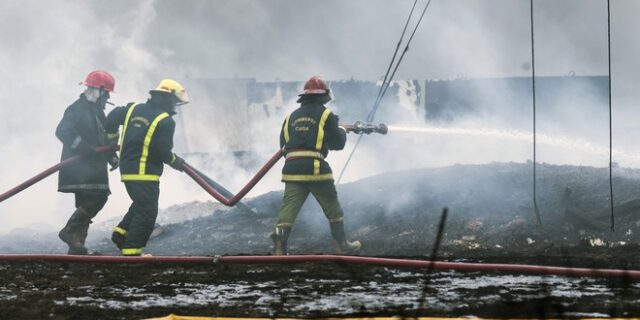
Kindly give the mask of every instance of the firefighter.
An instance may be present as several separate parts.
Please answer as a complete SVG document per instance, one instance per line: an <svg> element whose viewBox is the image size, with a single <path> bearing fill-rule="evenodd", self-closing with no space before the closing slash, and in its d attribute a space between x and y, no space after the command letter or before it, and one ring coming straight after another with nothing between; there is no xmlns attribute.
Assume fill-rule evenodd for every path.
<svg viewBox="0 0 640 320"><path fill-rule="evenodd" d="M280 145L285 155L286 161L282 171L282 180L285 184L283 202L278 214L275 230L271 237L274 243L274 255L286 255L288 238L297 215L310 192L319 203L325 215L329 221L335 252L339 254L352 253L360 249L362 244L358 241L348 242L345 235L343 220L343 211L338 200L337 193L330 165L325 160L329 150L342 150L346 142L346 130L338 125L338 116L323 105L332 100L327 83L317 76L313 76L307 81L297 101L301 106L286 117L280 135Z"/></svg>
<svg viewBox="0 0 640 320"><path fill-rule="evenodd" d="M87 87L77 100L66 109L63 116L56 129L56 136L63 144L61 160L80 155L81 159L61 169L59 173L58 191L65 193L75 193L75 210L64 227L59 233L59 238L69 246L68 254L87 255L85 243L91 221L104 206L110 193L108 179L107 162L111 163L113 167L117 167L117 159L115 153L97 154L94 148L111 142L105 131L105 105L114 89L115 81L113 76L103 70L97 70L88 74L86 78L82 83Z"/></svg>
<svg viewBox="0 0 640 320"><path fill-rule="evenodd" d="M112 233L112 240L125 256L138 256L143 254L143 250L153 230L158 213L159 183L165 163L177 170L181 171L184 160L172 152L175 127L175 122L171 117L176 114L176 107L189 102L187 94L182 85L172 79L166 79L161 81L157 87L150 91L150 99L145 103L131 103L126 106L114 108L107 117L107 132L114 134L118 133L119 126L123 126L120 143L120 168L121 178L132 201L131 207Z"/></svg>

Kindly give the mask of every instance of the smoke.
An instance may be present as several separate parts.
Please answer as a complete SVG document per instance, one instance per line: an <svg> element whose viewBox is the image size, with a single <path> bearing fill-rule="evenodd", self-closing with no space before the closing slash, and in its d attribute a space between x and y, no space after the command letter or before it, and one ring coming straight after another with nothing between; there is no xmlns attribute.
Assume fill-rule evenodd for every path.
<svg viewBox="0 0 640 320"><path fill-rule="evenodd" d="M95 3L69 1L64 4L14 1L4 1L0 6L0 37L3 47L0 57L0 81L6 84L0 91L0 102L4 107L0 112L3 123L0 129L4 161L0 168L3 189L7 189L59 161L61 145L54 135L55 129L66 107L74 101L84 89L78 85L90 70L101 69L107 70L116 76L116 90L111 100L121 105L128 101L142 99L163 68L157 57L139 44L148 32L148 23L156 17L153 1L141 1L122 12L121 19L115 23L104 23ZM1 205L0 214L4 222L0 231L6 231L17 226L33 224L46 224L58 226L73 212L73 196L56 193L57 179L52 176ZM112 214L121 214L126 211L127 201L124 190L117 180L117 175L111 174L113 195L104 211Z"/></svg>
<svg viewBox="0 0 640 320"><path fill-rule="evenodd" d="M65 107L74 101L83 88L75 86L92 69L106 69L118 79L112 99L119 106L131 101L143 102L160 79L168 77L184 82L193 102L184 106L176 120L186 136L176 138L176 151L233 191L237 190L278 147L278 135L284 114L297 107L293 100L283 98L270 104L271 117L257 117L250 103L234 106L225 101L226 91L212 92L198 80L212 78L302 81L317 73L330 80L350 79L379 80L388 63L413 1L358 0L304 1L270 0L204 1L65 1L49 2L8 0L0 2L0 104L0 141L3 152L0 185L5 190L59 160L61 146L53 134ZM462 79L530 76L529 0L433 0L395 79ZM539 76L586 75L607 75L606 2L594 0L536 0L536 70ZM430 166L499 161L525 161L531 158L531 145L524 142L440 136L392 135L366 137L344 179L350 181L382 172ZM628 152L638 149L633 138L640 130L635 124L638 78L640 45L634 38L639 26L633 14L640 10L640 4L631 0L622 0L612 3L612 51L615 148ZM539 90L539 99L552 101L549 110L540 110L540 134L579 139L600 146L607 144L607 109L596 90L587 86L551 97ZM38 222L60 227L73 208L72 196L56 193L56 180L53 176L0 205L1 232ZM526 91L512 100L508 95L514 88L479 88L477 98L486 101L479 114L460 116L449 127L531 131L531 113ZM384 103L376 120L396 125L419 126L444 125L424 122L424 101L429 95L422 83L398 82L399 92L394 104ZM161 184L161 207L186 201L210 199L185 176L168 168ZM606 165L607 157L541 146L539 159L556 163ZM98 221L124 214L130 201L115 173L111 175L112 196ZM281 187L276 166L251 195ZM256 165L241 164L229 151L251 151L257 156ZM337 174L349 152L333 152L328 159ZM355 114L342 106L338 96L332 108L339 114ZM230 113L244 121L243 126L232 126L226 119ZM360 119L365 118L370 104L364 101ZM198 159L197 152L214 154L213 158ZM347 150L351 148L356 137L350 135ZM418 9L427 2L419 0Z"/></svg>

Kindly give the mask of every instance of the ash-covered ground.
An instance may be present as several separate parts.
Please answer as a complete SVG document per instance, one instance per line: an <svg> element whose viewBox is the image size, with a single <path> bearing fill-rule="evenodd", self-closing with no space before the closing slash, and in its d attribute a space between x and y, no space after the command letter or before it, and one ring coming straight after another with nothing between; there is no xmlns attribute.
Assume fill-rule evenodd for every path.
<svg viewBox="0 0 640 320"><path fill-rule="evenodd" d="M476 251L509 255L556 254L582 256L587 248L628 246L639 243L640 226L640 170L616 169L614 179L615 219L615 232L610 231L610 210L608 170L604 168L542 165L538 167L537 195L542 224L537 224L533 207L531 164L496 163L487 165L457 165L448 167L388 173L339 186L339 196L345 212L345 224L349 237L361 240L364 245L360 255L379 256L418 256L430 253L443 207L449 207L449 215L443 239L442 254L462 252L473 256ZM180 223L165 225L165 234L151 241L146 251L157 254L201 255L243 254L265 254L271 251L270 235L282 197L280 190L245 201L256 213L240 209L218 210L210 214ZM318 204L311 196L296 221L290 241L291 254L330 253L332 249L328 224ZM95 243L97 251L108 253L114 252L110 241Z"/></svg>
<svg viewBox="0 0 640 320"><path fill-rule="evenodd" d="M270 317L389 316L473 316L497 318L534 317L572 318L581 317L631 316L640 314L637 300L640 296L640 284L618 280L462 272L435 272L427 277L423 271L410 269L395 269L326 263L278 265L168 265L157 264L137 265L107 265L25 262L21 263L0 263L0 308L5 319L137 319L165 316L169 314L230 317Z"/></svg>
<svg viewBox="0 0 640 320"><path fill-rule="evenodd" d="M28 262L14 263L0 263L0 308L17 317L33 316L70 319L95 315L99 318L135 318L165 315L170 313L217 316L288 316L404 315L512 317L537 316L571 317L639 315L640 284L635 281L468 272L435 272L428 277L420 270L351 266L333 263L274 265L108 265ZM346 214L345 223L349 236L363 241L361 255L426 258L432 249L442 208L449 207L449 214L438 256L438 260L537 264L587 267L640 269L640 260L637 255L640 226L640 170L616 168L614 172L615 232L610 231L608 168L538 165L538 203L542 224L537 224L533 208L531 164L495 163L486 165L464 165L390 173L339 186L339 195ZM158 255L179 255L268 254L271 250L270 235L282 195L281 190L244 201L256 212L225 208L213 203L193 203L176 206L162 212L161 221L170 221L165 215L173 214L196 218L163 226L164 232L149 243L146 252ZM292 254L332 253L329 227L318 205L310 198L298 217L290 242ZM20 235L0 237L0 251L6 253L64 253L64 248L52 233L22 241ZM88 245L103 254L118 254L108 240L109 228L97 226Z"/></svg>

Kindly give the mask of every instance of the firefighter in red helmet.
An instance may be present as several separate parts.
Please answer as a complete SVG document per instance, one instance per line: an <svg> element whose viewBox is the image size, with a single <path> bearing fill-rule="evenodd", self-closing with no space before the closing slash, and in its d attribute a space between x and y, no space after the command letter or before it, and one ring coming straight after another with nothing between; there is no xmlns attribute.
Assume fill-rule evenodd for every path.
<svg viewBox="0 0 640 320"><path fill-rule="evenodd" d="M91 221L104 206L110 193L108 178L107 163L111 163L112 167L117 167L117 158L114 152L105 154L95 152L95 147L115 142L118 139L111 139L107 135L104 128L106 119L104 110L111 93L114 89L115 81L114 77L105 71L97 70L88 74L86 78L82 83L87 87L79 98L66 109L63 116L56 129L55 135L63 144L61 160L80 155L83 156L80 160L61 169L59 173L58 192L75 194L75 210L64 227L59 233L59 238L69 246L68 254L87 255L87 249L84 244Z"/></svg>
<svg viewBox="0 0 640 320"><path fill-rule="evenodd" d="M316 198L329 222L335 250L337 254L353 253L361 248L361 243L357 241L350 242L346 239L343 222L344 213L339 202L331 168L325 160L329 150L342 150L346 142L346 130L338 125L338 116L323 105L331 101L330 91L326 83L319 76L314 76L307 81L297 101L302 105L285 118L280 135L280 145L284 152L286 161L282 171L282 180L285 184L283 202L278 214L275 230L271 236L274 243L274 255L287 255L287 242L294 222L303 204L310 193Z"/></svg>

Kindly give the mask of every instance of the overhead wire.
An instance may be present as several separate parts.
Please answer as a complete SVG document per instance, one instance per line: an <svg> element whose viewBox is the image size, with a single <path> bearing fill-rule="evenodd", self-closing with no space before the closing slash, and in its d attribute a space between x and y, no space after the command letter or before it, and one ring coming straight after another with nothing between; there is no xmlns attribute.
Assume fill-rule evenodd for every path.
<svg viewBox="0 0 640 320"><path fill-rule="evenodd" d="M613 190L612 173L613 169L612 154L612 141L613 143L612 134L612 96L611 73L611 25L610 0L607 0L607 16L608 50L608 82L609 126L609 176L610 198L610 207L611 211L610 218L610 222L611 232L615 232L614 198L613 195Z"/></svg>
<svg viewBox="0 0 640 320"><path fill-rule="evenodd" d="M403 51L395 65L393 71L389 77L387 77L393 64L406 30L414 11L417 0L415 0L409 16L407 20L399 41L381 86L373 106L367 117L366 121L369 122L373 121L380 104L405 55L409 51L409 46L418 28L421 23L432 0L428 0L407 42ZM346 161L335 184L339 184L355 152L361 141L363 136L360 135Z"/></svg>
<svg viewBox="0 0 640 320"><path fill-rule="evenodd" d="M402 32L397 44L390 62L384 76L382 83L383 84L387 83L388 76L391 69L395 60L405 34L412 16L416 6L418 0L414 0L414 2L406 21ZM374 103L374 106L378 104L381 97L382 90L384 85L381 85Z"/></svg>
<svg viewBox="0 0 640 320"><path fill-rule="evenodd" d="M389 64L386 71L381 85L378 91L376 98L374 101L373 109L378 104L379 104L382 98L382 93L386 83L387 83L388 76L395 61L396 57L401 45L408 26L416 6L418 0L414 0L414 2L406 21L399 39ZM337 180L336 179L336 184L339 184L346 170L346 169L352 158L363 137L364 136L360 135L359 136L347 159L347 160L341 171Z"/></svg>
<svg viewBox="0 0 640 320"><path fill-rule="evenodd" d="M384 95L389 87L391 82L393 79L405 55L408 51L413 38L431 2L431 0L429 0L425 6L421 14L419 19L416 24L411 35L407 41L406 45L396 64L392 73L383 89L381 96L377 104L375 104L368 116L366 121L370 122L373 121L376 113L380 105L381 100Z"/></svg>
<svg viewBox="0 0 640 320"><path fill-rule="evenodd" d="M536 97L536 87L535 64L535 54L534 31L534 14L533 16L534 9L533 4L533 0L530 0L530 22L531 28L530 32L531 36L531 53L532 75L531 77L532 81L532 97L533 119L533 199L534 211L536 218L537 222L539 225L542 223L537 202L536 165Z"/></svg>

